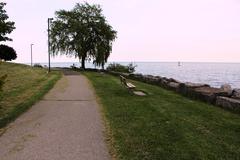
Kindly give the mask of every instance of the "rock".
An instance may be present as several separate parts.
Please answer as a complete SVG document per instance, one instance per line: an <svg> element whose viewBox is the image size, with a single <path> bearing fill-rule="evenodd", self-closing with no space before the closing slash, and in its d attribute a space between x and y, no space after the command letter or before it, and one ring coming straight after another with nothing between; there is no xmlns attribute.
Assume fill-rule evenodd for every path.
<svg viewBox="0 0 240 160"><path fill-rule="evenodd" d="M133 92L135 95L142 96L146 96L146 95L144 92L140 91L135 91Z"/></svg>
<svg viewBox="0 0 240 160"><path fill-rule="evenodd" d="M168 79L166 77L163 77L161 80L160 78L159 85L164 88L168 88Z"/></svg>
<svg viewBox="0 0 240 160"><path fill-rule="evenodd" d="M151 77L153 78L149 79L150 83L153 84L157 84L159 82L159 78L155 77Z"/></svg>
<svg viewBox="0 0 240 160"><path fill-rule="evenodd" d="M232 111L236 113L240 113L240 100L227 97L224 97L218 96L216 101L216 105L217 105L225 109L231 110Z"/></svg>
<svg viewBox="0 0 240 160"><path fill-rule="evenodd" d="M231 96L233 91L231 87L231 85L227 84L223 84L223 86L222 84L220 88L225 91L228 92L229 95L227 96Z"/></svg>
<svg viewBox="0 0 240 160"><path fill-rule="evenodd" d="M181 82L175 79L171 78L169 78L168 81L170 82L181 83Z"/></svg>
<svg viewBox="0 0 240 160"><path fill-rule="evenodd" d="M129 78L136 80L143 81L143 75L141 74L129 74Z"/></svg>
<svg viewBox="0 0 240 160"><path fill-rule="evenodd" d="M179 92L184 95L188 94L190 91L196 88L207 87L211 87L207 84L195 83L187 82L185 83L180 83L178 90L178 92Z"/></svg>
<svg viewBox="0 0 240 160"><path fill-rule="evenodd" d="M169 90L170 89L176 91L178 90L180 83L172 82L171 82L167 84Z"/></svg>
<svg viewBox="0 0 240 160"><path fill-rule="evenodd" d="M163 77L159 76L155 76L155 78L161 79Z"/></svg>
<svg viewBox="0 0 240 160"><path fill-rule="evenodd" d="M232 98L239 99L240 99L240 89L234 89L232 93Z"/></svg>
<svg viewBox="0 0 240 160"><path fill-rule="evenodd" d="M150 84L158 84L159 82L159 78L156 76L148 75L144 75L143 77L143 81Z"/></svg>
<svg viewBox="0 0 240 160"><path fill-rule="evenodd" d="M206 87L211 87L207 84L197 83L186 82L185 85L185 86L189 88L193 88Z"/></svg>
<svg viewBox="0 0 240 160"><path fill-rule="evenodd" d="M188 96L190 93L190 96L195 98L198 99L202 100L209 103L214 104L216 103L216 100L217 96L222 96L226 97L228 96L228 92L224 91L223 89L210 87L199 87L201 88L196 88L192 90L189 91Z"/></svg>

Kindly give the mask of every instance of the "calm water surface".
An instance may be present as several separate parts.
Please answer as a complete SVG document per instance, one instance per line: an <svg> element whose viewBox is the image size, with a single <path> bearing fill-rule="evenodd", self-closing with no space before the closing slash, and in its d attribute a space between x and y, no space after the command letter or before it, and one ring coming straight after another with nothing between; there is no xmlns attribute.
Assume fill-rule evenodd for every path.
<svg viewBox="0 0 240 160"><path fill-rule="evenodd" d="M226 83L230 84L233 88L240 88L240 63L181 63L180 67L177 63L139 63L137 69L136 67L136 72L146 74L158 75L163 76L170 78L174 78L181 81L186 82L206 83L212 85L210 86L219 87L223 84Z"/></svg>

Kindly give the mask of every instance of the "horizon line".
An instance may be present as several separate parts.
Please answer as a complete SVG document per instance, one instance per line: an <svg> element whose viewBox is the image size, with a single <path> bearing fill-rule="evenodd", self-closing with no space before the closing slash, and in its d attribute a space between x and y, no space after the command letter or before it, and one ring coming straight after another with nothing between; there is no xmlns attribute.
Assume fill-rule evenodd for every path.
<svg viewBox="0 0 240 160"><path fill-rule="evenodd" d="M109 61L105 63L180 63L178 62L183 63L240 63L240 60L239 62L227 61ZM82 63L78 61L65 61L67 62L61 61L57 61L59 62L50 62L53 63ZM25 64L29 64L32 62L19 62L13 61L13 63L20 63ZM49 63L47 62L36 62L34 63L33 61L33 64L42 63ZM85 62L88 63L93 63L91 62Z"/></svg>

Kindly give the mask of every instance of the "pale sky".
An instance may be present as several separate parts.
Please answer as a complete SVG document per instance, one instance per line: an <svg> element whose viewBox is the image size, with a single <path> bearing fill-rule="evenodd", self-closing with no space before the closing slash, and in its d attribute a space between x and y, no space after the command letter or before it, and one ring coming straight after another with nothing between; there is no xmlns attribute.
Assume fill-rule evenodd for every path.
<svg viewBox="0 0 240 160"><path fill-rule="evenodd" d="M108 61L129 61L133 62L142 61L182 61L205 62L240 62L240 0L84 0L90 3L100 4L108 21L118 33L118 37L113 46L113 51ZM18 55L16 62L30 62L30 44L33 43L33 62L47 62L47 17L54 17L55 11L62 9L71 10L77 2L84 2L80 0L3 0L8 3L5 8L11 20L15 22L16 29L9 35L14 41L6 43L10 46L14 47ZM53 60L55 62L64 62L79 61L72 58L58 57Z"/></svg>

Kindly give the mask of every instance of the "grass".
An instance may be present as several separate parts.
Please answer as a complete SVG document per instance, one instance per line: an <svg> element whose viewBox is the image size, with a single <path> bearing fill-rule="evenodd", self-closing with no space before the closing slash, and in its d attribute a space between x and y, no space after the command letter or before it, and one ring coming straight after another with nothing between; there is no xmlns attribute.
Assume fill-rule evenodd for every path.
<svg viewBox="0 0 240 160"><path fill-rule="evenodd" d="M51 71L49 75L45 69L37 68L33 68L29 66L20 64L12 63L0 62L0 76L6 74L7 74L7 78L3 87L2 96L0 103L0 129L6 125L30 107L36 102L43 97L44 94L48 92L48 90L52 88L56 81L60 78L61 74L58 72L52 72Z"/></svg>
<svg viewBox="0 0 240 160"><path fill-rule="evenodd" d="M213 159L219 160L224 159L233 160L240 159L240 116L210 105L197 101L191 100L173 92L165 90L159 87L139 82L132 81L139 89L143 90L149 94L143 98L129 93L127 89L122 86L118 77L91 72L84 72L92 83L103 107L103 113L109 125L110 131L109 138L114 149L116 151L117 159L126 160L176 160L180 159L193 160L204 160Z"/></svg>

